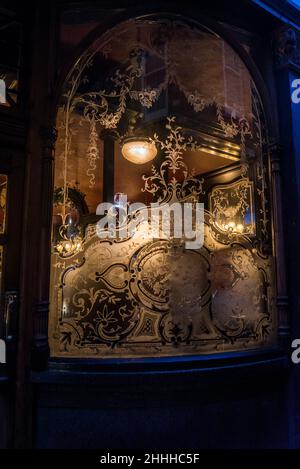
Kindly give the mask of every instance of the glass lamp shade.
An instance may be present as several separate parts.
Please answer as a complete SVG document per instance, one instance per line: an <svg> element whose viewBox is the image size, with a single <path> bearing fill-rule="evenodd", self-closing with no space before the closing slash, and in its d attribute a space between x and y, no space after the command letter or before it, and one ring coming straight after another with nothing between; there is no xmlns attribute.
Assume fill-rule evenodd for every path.
<svg viewBox="0 0 300 469"><path fill-rule="evenodd" d="M123 157L132 163L139 164L144 164L154 159L157 154L157 149L154 143L151 142L146 139L132 139L124 142L121 149Z"/></svg>

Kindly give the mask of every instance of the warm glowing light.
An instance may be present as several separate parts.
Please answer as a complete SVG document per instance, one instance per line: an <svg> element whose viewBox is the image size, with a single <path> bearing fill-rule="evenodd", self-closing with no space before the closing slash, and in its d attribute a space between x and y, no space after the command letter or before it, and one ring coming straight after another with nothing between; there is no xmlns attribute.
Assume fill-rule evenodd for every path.
<svg viewBox="0 0 300 469"><path fill-rule="evenodd" d="M63 251L63 245L61 244L57 244L56 248L59 253Z"/></svg>
<svg viewBox="0 0 300 469"><path fill-rule="evenodd" d="M138 164L144 164L154 159L157 154L157 149L155 144L145 139L140 140L136 139L135 140L125 141L122 147L122 154L124 158L133 163Z"/></svg>
<svg viewBox="0 0 300 469"><path fill-rule="evenodd" d="M230 233L241 234L245 231L245 226L241 223L237 223L233 221L228 221L230 222L221 225L217 225L223 230Z"/></svg>
<svg viewBox="0 0 300 469"><path fill-rule="evenodd" d="M70 238L68 239L65 237L59 241L55 244L55 252L59 254L60 256L67 257L77 253L81 251L82 250L84 241L80 235L78 235L74 238Z"/></svg>

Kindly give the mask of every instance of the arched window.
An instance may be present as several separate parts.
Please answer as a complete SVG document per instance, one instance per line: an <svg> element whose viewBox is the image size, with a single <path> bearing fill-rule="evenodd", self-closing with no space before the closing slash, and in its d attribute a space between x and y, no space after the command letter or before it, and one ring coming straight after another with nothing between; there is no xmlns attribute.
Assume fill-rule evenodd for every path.
<svg viewBox="0 0 300 469"><path fill-rule="evenodd" d="M58 138L56 152L51 289L50 342L52 356L89 357L136 357L218 353L268 347L276 342L276 319L267 152L268 137L260 97L248 70L236 52L221 38L210 30L168 17L148 18L123 22L97 39L77 61L66 82L57 116ZM189 204L193 217L192 234L201 233L201 224L194 223L197 203L204 204L204 243L187 246L187 234L172 231L185 205ZM150 203L158 203L165 208L176 202L179 212L170 215L170 232L163 229L163 216L159 215L160 224L153 232L155 208ZM97 208L103 201L112 203L113 220L117 222L117 236L111 237L110 227L104 224L105 212ZM138 202L151 207L141 222L137 220L143 210L130 210ZM133 221L134 230L120 237L120 226L126 227ZM124 217L125 208L129 209L129 215Z"/></svg>

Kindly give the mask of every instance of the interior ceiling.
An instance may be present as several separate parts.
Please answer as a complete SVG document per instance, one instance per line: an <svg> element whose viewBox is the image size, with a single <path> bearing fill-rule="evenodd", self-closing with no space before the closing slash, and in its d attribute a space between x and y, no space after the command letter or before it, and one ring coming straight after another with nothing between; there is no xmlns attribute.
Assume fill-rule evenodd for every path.
<svg viewBox="0 0 300 469"><path fill-rule="evenodd" d="M186 151L184 154L184 160L190 170L195 170L195 175L201 175L215 170L220 169L233 163L233 158L210 153L204 150L200 150L196 151ZM238 161L238 157L234 160Z"/></svg>

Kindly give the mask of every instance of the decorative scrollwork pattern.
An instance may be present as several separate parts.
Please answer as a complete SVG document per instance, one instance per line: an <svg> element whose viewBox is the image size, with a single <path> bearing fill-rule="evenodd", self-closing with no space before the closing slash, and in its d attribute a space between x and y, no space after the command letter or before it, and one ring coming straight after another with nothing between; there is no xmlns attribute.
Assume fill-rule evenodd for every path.
<svg viewBox="0 0 300 469"><path fill-rule="evenodd" d="M249 92L246 106L233 106L230 91L214 90L215 83L200 82L205 90L195 87L193 69L202 70L205 56L204 46L210 41L221 54L225 46L220 38L179 21L166 19L160 21L143 20L129 21L107 34L79 59L69 76L59 115L61 121L60 140L65 176L69 167L67 162L75 157L75 140L80 124L89 128L89 138L84 149L87 166L84 173L89 179L90 189L95 189L97 162L102 154L99 143L103 129L115 129L117 135L127 135L130 121L142 117L150 139L156 146L158 155L152 169L141 178L142 192L155 203L202 201L206 204L204 220L204 245L198 249L184 249L184 244L162 236L151 236L150 220L136 226L135 233L121 240L97 237L95 223L86 227L83 249L64 258L54 252L51 282L51 311L50 332L51 352L54 356L89 357L129 357L162 356L244 350L271 346L276 339L275 288L274 284L267 156L266 150L268 138L261 103L252 81L243 75L246 67L239 62L236 72ZM200 159L205 151L214 157L230 156L222 178L216 181L215 171L194 173L187 164L186 154L196 152ZM111 72L105 80L99 76L98 61ZM150 80L146 64L149 57L157 65ZM156 122L156 111L160 122L159 131L149 130L148 122ZM186 111L182 122L176 109L177 102ZM176 97L169 106L166 96L173 93ZM68 182L63 191L65 202L68 186ZM190 61L188 70L186 65L187 55ZM190 122L197 122L191 131ZM188 81L183 76L189 71Z"/></svg>

